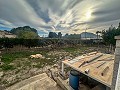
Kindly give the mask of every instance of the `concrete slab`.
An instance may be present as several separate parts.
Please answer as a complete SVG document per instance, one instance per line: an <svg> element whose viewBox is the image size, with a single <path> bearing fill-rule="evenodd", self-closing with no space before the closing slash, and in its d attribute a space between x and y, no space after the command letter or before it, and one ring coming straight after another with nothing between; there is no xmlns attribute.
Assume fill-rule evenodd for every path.
<svg viewBox="0 0 120 90"><path fill-rule="evenodd" d="M48 77L46 73L42 73L44 74L40 74L35 76L22 81L6 89L7 90L59 90L57 86L55 85L57 85L55 81Z"/></svg>

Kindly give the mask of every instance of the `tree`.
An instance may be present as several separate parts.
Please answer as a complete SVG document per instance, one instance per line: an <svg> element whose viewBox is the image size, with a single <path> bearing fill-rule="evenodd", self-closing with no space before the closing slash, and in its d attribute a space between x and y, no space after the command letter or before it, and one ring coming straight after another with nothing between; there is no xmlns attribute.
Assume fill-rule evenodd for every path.
<svg viewBox="0 0 120 90"><path fill-rule="evenodd" d="M49 32L48 38L58 38L58 35L54 32Z"/></svg>
<svg viewBox="0 0 120 90"><path fill-rule="evenodd" d="M120 35L120 27L119 29L120 25L120 23L117 29L111 25L111 28L110 26L108 30L102 30L102 35L103 41L107 44L115 45L116 40L114 38L115 36Z"/></svg>
<svg viewBox="0 0 120 90"><path fill-rule="evenodd" d="M120 29L120 22L119 25L117 29Z"/></svg>
<svg viewBox="0 0 120 90"><path fill-rule="evenodd" d="M23 27L13 28L10 32L16 35L17 35L18 38L31 39L38 39L39 37L39 36L36 29L32 28L29 26L25 26Z"/></svg>
<svg viewBox="0 0 120 90"><path fill-rule="evenodd" d="M100 32L101 34L101 31L96 31L97 36L97 40Z"/></svg>
<svg viewBox="0 0 120 90"><path fill-rule="evenodd" d="M53 32L49 32L48 37L49 38L53 38Z"/></svg>
<svg viewBox="0 0 120 90"><path fill-rule="evenodd" d="M58 32L58 38L61 38L62 37L62 33L60 32Z"/></svg>
<svg viewBox="0 0 120 90"><path fill-rule="evenodd" d="M36 33L34 32L27 31L24 31L20 32L18 36L19 38L30 39L36 39L37 37Z"/></svg>

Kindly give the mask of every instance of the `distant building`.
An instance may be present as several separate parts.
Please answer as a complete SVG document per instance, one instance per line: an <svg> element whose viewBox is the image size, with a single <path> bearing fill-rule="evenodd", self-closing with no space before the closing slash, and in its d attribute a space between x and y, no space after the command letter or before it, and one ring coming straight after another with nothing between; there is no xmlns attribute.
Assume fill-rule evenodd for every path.
<svg viewBox="0 0 120 90"><path fill-rule="evenodd" d="M13 34L9 32L4 31L0 31L0 38L16 38L16 35Z"/></svg>
<svg viewBox="0 0 120 90"><path fill-rule="evenodd" d="M94 38L95 37L85 38L80 38L83 40L102 40L102 37L100 35L97 39L96 37Z"/></svg>

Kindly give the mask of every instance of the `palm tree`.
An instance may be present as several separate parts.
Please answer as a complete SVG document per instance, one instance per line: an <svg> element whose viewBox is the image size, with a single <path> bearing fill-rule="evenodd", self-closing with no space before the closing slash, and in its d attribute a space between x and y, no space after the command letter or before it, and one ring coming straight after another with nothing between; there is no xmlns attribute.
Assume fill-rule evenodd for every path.
<svg viewBox="0 0 120 90"><path fill-rule="evenodd" d="M97 36L97 40L100 32L101 34L101 31L96 31Z"/></svg>
<svg viewBox="0 0 120 90"><path fill-rule="evenodd" d="M98 37L100 32L101 34L101 31L96 31L97 36L97 40L98 46L99 48L99 40Z"/></svg>

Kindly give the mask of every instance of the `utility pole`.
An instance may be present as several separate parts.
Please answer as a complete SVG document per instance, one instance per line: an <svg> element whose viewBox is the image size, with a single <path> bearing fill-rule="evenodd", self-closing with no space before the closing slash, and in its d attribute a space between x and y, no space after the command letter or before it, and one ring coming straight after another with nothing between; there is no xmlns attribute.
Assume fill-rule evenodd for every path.
<svg viewBox="0 0 120 90"><path fill-rule="evenodd" d="M87 30L87 27L85 30L85 40L87 40L86 34Z"/></svg>
<svg viewBox="0 0 120 90"><path fill-rule="evenodd" d="M85 42L87 45L87 39L86 35L87 27L85 30Z"/></svg>

